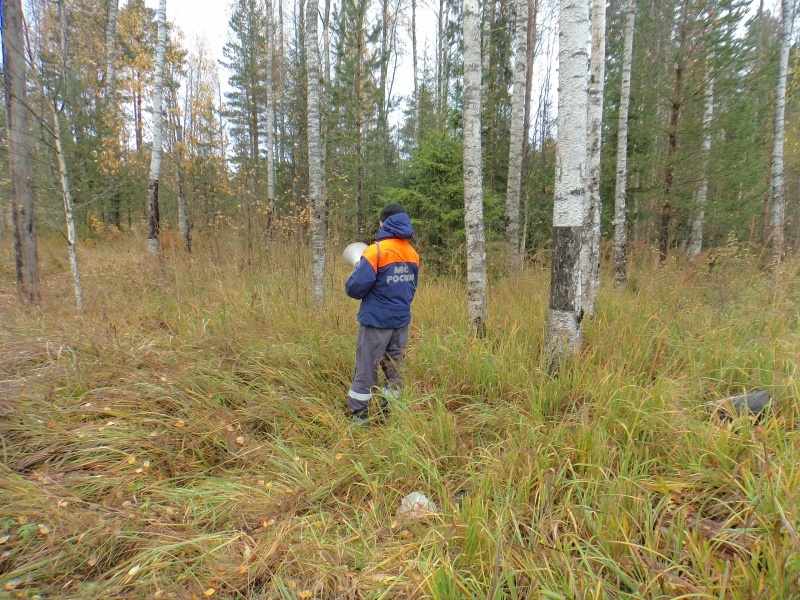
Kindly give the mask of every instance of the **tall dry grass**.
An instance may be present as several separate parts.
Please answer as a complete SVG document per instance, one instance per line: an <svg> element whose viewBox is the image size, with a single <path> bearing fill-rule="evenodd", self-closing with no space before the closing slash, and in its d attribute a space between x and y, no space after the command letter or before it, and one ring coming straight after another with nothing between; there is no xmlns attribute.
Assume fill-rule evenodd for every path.
<svg viewBox="0 0 800 600"><path fill-rule="evenodd" d="M332 258L325 309L310 307L308 258L285 242L247 256L234 240L200 240L191 259L172 251L157 262L146 255L144 241L122 237L80 249L88 312L76 317L64 250L53 243L41 243L45 302L41 310L20 307L13 294L13 273L5 269L0 300L0 596L31 598L791 598L800 596L798 381L800 346L800 278L796 261L786 264L776 276L757 271L755 258L731 245L711 275L689 266L637 267L630 293L602 287L595 319L585 324L584 350L556 379L546 374L542 354L549 273L536 266L511 279L497 273L491 286L489 337L478 342L468 334L464 287L457 281L422 275L407 359L407 388L384 426L352 429L343 412L353 362L356 304L341 293L347 269ZM709 418L706 402L751 389L768 389L775 398L772 415L759 424L743 416L725 424ZM420 490L440 507L425 520L398 522L395 515L402 496ZM14 264L4 247L3 264Z"/></svg>

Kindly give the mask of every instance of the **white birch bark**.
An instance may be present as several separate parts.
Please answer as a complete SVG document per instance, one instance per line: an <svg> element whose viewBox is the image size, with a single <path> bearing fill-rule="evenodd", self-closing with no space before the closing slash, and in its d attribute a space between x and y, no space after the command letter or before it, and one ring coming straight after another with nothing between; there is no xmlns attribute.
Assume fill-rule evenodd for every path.
<svg viewBox="0 0 800 600"><path fill-rule="evenodd" d="M106 36L106 72L105 85L106 103L110 102L111 97L114 92L115 80L116 32L118 12L118 0L109 0L109 15Z"/></svg>
<svg viewBox="0 0 800 600"><path fill-rule="evenodd" d="M463 154L468 292L468 316L472 330L479 337L484 337L486 328L487 310L486 300L487 288L485 244L483 213L481 134L481 56L480 9L478 0L465 0L463 6L464 37Z"/></svg>
<svg viewBox="0 0 800 600"><path fill-rule="evenodd" d="M60 122L59 113L52 103L48 102L51 111L55 148L58 161L60 181L67 229L68 252L70 268L78 312L82 313L84 309L84 299L76 249L77 235L73 212L73 203L66 162L64 156L60 128Z"/></svg>
<svg viewBox="0 0 800 600"><path fill-rule="evenodd" d="M578 351L581 343L581 324L582 318L580 253L586 185L586 161L588 106L588 65L587 46L589 30L589 3L584 0L561 0L559 18L559 60L558 133L556 144L556 166L553 241L553 258L545 350L549 371L557 371L563 359Z"/></svg>
<svg viewBox="0 0 800 600"><path fill-rule="evenodd" d="M605 67L605 46L606 4L605 0L592 0L590 76L589 81L587 168L587 182L584 229L581 253L582 286L583 290L582 307L587 316L593 316L599 281L601 226L600 220L601 214L600 181L601 177L601 144Z"/></svg>
<svg viewBox="0 0 800 600"><path fill-rule="evenodd" d="M714 94L713 81L709 71L707 75L706 94L706 101L703 122L704 137L702 145L702 160L700 185L696 193L696 204L690 228L690 238L687 255L690 260L698 256L702 251L705 214L708 186L708 166L712 140L711 122L713 117L714 101Z"/></svg>
<svg viewBox="0 0 800 600"><path fill-rule="evenodd" d="M528 16L529 0L516 0L515 49L514 82L512 97L512 107L506 204L506 239L509 250L509 262L512 270L520 269L522 262L520 239L520 211L524 138L525 134L524 127L526 85L528 26Z"/></svg>
<svg viewBox="0 0 800 600"><path fill-rule="evenodd" d="M54 142L59 170L59 176L65 213L65 219L67 230L68 252L69 261L78 313L84 313L84 300L76 247L77 238L76 229L73 213L73 202L67 166L64 154L61 134L60 110L57 105L58 99L54 93L54 97L49 99L47 104L51 112ZM67 57L67 22L63 0L57 0L60 26L60 47L62 59L61 64L61 78L59 85L66 96Z"/></svg>
<svg viewBox="0 0 800 600"><path fill-rule="evenodd" d="M627 235L626 212L627 186L627 158L628 124L631 83L631 71L636 10L636 0L629 0L626 17L621 85L621 94L619 110L618 126L615 200L614 223L615 234L614 247L614 280L616 289L624 289L627 284Z"/></svg>
<svg viewBox="0 0 800 600"><path fill-rule="evenodd" d="M319 49L317 37L317 22L318 0L309 0L307 5L306 34L305 44L306 48L308 87L307 102L309 170L309 198L312 221L312 302L317 305L321 304L324 300L325 248L325 209L323 196L320 106L320 70Z"/></svg>
<svg viewBox="0 0 800 600"><path fill-rule="evenodd" d="M776 92L776 105L774 125L774 138L772 168L771 207L770 225L772 241L772 262L777 265L783 259L784 249L785 206L784 171L784 155L786 92L786 87L792 20L791 9L791 0L781 0L782 20L782 32L778 71L778 80Z"/></svg>
<svg viewBox="0 0 800 600"><path fill-rule="evenodd" d="M273 82L274 74L274 19L272 1L266 0L267 36L267 66L266 89L265 126L267 137L267 185L270 234L274 218L275 200L274 153L275 142L274 137L274 86Z"/></svg>
<svg viewBox="0 0 800 600"><path fill-rule="evenodd" d="M148 248L151 253L159 254L159 182L160 178L163 146L163 81L166 44L166 0L160 0L157 16L158 30L155 64L152 126L153 136L149 188L149 231Z"/></svg>

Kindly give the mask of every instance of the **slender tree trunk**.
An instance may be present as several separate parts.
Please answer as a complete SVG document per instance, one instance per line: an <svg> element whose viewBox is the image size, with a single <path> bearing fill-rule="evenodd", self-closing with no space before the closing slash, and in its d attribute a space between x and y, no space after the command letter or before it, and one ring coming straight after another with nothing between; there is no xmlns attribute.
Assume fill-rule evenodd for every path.
<svg viewBox="0 0 800 600"><path fill-rule="evenodd" d="M58 111L52 103L48 102L51 112L56 153L58 161L60 180L67 230L68 252L70 268L73 279L77 310L81 314L84 309L84 299L76 249L77 235L73 212L73 201L63 149L60 131L60 120Z"/></svg>
<svg viewBox="0 0 800 600"><path fill-rule="evenodd" d="M512 108L506 205L506 239L509 250L509 261L512 271L520 268L522 264L522 257L520 245L520 211L524 139L525 135L524 124L527 56L528 52L527 45L528 37L527 33L528 19L528 0L516 0L515 50L514 83L512 98Z"/></svg>
<svg viewBox="0 0 800 600"><path fill-rule="evenodd" d="M162 112L164 68L166 45L166 0L160 0L158 12L158 40L156 50L154 84L153 113L153 136L149 188L149 233L148 248L151 253L158 254L159 250L159 229L160 225L159 202L159 185L161 170L163 139L163 116Z"/></svg>
<svg viewBox="0 0 800 600"><path fill-rule="evenodd" d="M689 0L684 0L680 16L679 31L679 48L675 70L675 80L672 97L670 101L670 113L667 156L667 162L662 199L661 218L658 237L659 243L659 265L665 264L668 254L670 231L670 222L672 218L672 209L671 194L674 181L675 163L675 157L677 150L677 134L682 102L683 66L684 54L687 31L686 15L687 9L686 5Z"/></svg>
<svg viewBox="0 0 800 600"><path fill-rule="evenodd" d="M713 117L714 101L714 83L709 69L707 74L706 95L706 101L703 122L704 137L702 147L702 161L700 185L696 193L696 205L691 223L689 247L687 254L689 259L693 259L701 253L703 244L703 233L705 221L705 211L708 189L708 166L712 140L711 122Z"/></svg>
<svg viewBox="0 0 800 600"><path fill-rule="evenodd" d="M325 209L321 165L320 116L320 75L319 52L317 36L317 20L318 0L308 0L306 32L305 40L308 84L308 131L309 177L309 197L312 220L312 247L313 253L312 276L312 300L315 305L321 304L324 300L325 248L326 237L325 224Z"/></svg>
<svg viewBox="0 0 800 600"><path fill-rule="evenodd" d="M412 61L413 67L414 89L415 114L414 129L414 141L418 143L421 111L420 106L418 75L416 21L416 0L411 0L411 23L412 45Z"/></svg>
<svg viewBox="0 0 800 600"><path fill-rule="evenodd" d="M331 5L331 0L325 0L324 29L324 73L325 81L330 82L331 80L331 62L330 39L330 27Z"/></svg>
<svg viewBox="0 0 800 600"><path fill-rule="evenodd" d="M523 169L526 162L528 154L531 124L531 107L534 59L535 57L536 33L537 0L528 0L527 48L526 63L526 80L524 106L523 143Z"/></svg>
<svg viewBox="0 0 800 600"><path fill-rule="evenodd" d="M629 114L631 83L631 71L636 10L636 0L628 0L624 38L624 46L620 103L619 107L616 176L614 224L615 232L614 255L614 280L616 289L624 289L627 285L627 230L626 215L627 181L628 177L627 166L628 121Z"/></svg>
<svg viewBox="0 0 800 600"><path fill-rule="evenodd" d="M586 183L585 172L587 139L588 73L587 43L589 30L589 3L584 0L560 0L558 134L556 144L556 170L553 237L553 257L546 341L546 353L549 372L557 371L563 360L579 350L581 342L582 307L580 256Z"/></svg>
<svg viewBox="0 0 800 600"><path fill-rule="evenodd" d="M463 154L468 291L468 315L472 331L479 337L485 337L487 316L487 283L483 208L481 138L481 71L480 10L478 0L464 0L463 7L464 39Z"/></svg>
<svg viewBox="0 0 800 600"><path fill-rule="evenodd" d="M275 215L275 180L274 165L275 159L274 152L275 148L274 131L274 44L275 37L274 32L274 18L272 0L266 0L267 32L267 64L266 93L267 99L265 109L265 126L267 137L267 181L269 236L272 240Z"/></svg>
<svg viewBox="0 0 800 600"><path fill-rule="evenodd" d="M47 102L51 114L53 130L54 142L59 170L59 174L67 231L68 251L70 270L72 275L77 309L80 314L84 309L83 292L76 248L77 237L73 211L73 201L67 166L62 143L60 114L64 107L58 108L58 93L56 92ZM62 57L60 79L57 86L65 98L67 95L67 63L68 59L67 46L67 23L64 4L63 0L57 0L60 28L59 44Z"/></svg>
<svg viewBox="0 0 800 600"><path fill-rule="evenodd" d="M138 154L142 150L143 142L143 116L142 103L141 76L137 72L137 86L139 89L133 91L134 99L133 97L134 109L135 131L136 150Z"/></svg>
<svg viewBox="0 0 800 600"><path fill-rule="evenodd" d="M106 44L105 48L106 68L104 86L104 113L105 129L104 134L108 136L107 142L110 146L110 150L117 159L119 154L119 144L116 138L116 131L114 125L117 114L116 87L115 83L116 75L115 63L116 51L116 32L118 13L118 0L108 0L108 21L106 33ZM108 218L111 223L118 228L121 226L120 203L120 197L116 189L115 175L109 171L107 178L107 183L109 190L109 213Z"/></svg>
<svg viewBox="0 0 800 600"><path fill-rule="evenodd" d="M115 88L115 78L116 72L115 68L116 46L116 32L118 12L118 0L108 0L109 14L106 35L106 49L105 47L106 60L105 93L107 102L114 92Z"/></svg>
<svg viewBox="0 0 800 600"><path fill-rule="evenodd" d="M0 15L2 22L3 71L7 119L12 209L13 213L15 262L18 292L25 302L40 305L40 297L37 244L34 214L33 168L33 143L31 131L31 118L27 95L26 70L26 52L24 40L25 26L21 0L3 0L0 4Z"/></svg>
<svg viewBox="0 0 800 600"><path fill-rule="evenodd" d="M770 226L772 242L772 261L775 266L780 263L784 255L785 217L784 159L785 118L786 104L786 90L789 52L791 41L792 15L791 6L791 0L781 0L782 20L782 32L778 71L778 79L776 91L776 103L774 127L774 142L773 146Z"/></svg>
<svg viewBox="0 0 800 600"><path fill-rule="evenodd" d="M601 203L600 192L602 124L604 95L606 0L593 0L592 5L588 120L587 187L586 191L583 240L581 252L582 286L583 295L582 307L586 316L593 317L599 281L601 226Z"/></svg>

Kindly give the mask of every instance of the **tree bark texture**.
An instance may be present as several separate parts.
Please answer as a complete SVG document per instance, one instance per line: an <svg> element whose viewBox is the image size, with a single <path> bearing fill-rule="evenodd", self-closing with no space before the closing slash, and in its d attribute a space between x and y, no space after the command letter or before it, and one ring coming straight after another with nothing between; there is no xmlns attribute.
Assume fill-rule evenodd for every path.
<svg viewBox="0 0 800 600"><path fill-rule="evenodd" d="M83 291L76 248L77 238L76 229L73 212L73 200L68 171L62 141L60 111L58 107L57 92L47 103L51 113L52 121L54 142L59 170L59 178L62 191L62 197L65 213L65 219L67 231L68 255L78 313L82 313L84 309ZM64 0L57 0L60 28L61 73L58 87L63 95L67 94L68 51L67 36L67 22L64 4Z"/></svg>
<svg viewBox="0 0 800 600"><path fill-rule="evenodd" d="M772 157L772 173L770 227L772 242L772 264L778 264L783 258L784 251L785 221L784 148L785 130L786 88L792 21L791 0L781 0L782 20L782 31L778 70L778 80L776 90L776 102L774 126L774 139Z"/></svg>
<svg viewBox="0 0 800 600"><path fill-rule="evenodd" d="M12 211L14 230L14 250L18 292L26 302L39 305L40 301L37 242L34 214L33 165L33 141L31 133L31 116L28 102L26 76L26 48L24 38L24 16L20 0L2 0L0 10L2 25L3 70L7 118Z"/></svg>
<svg viewBox="0 0 800 600"><path fill-rule="evenodd" d="M514 87L512 95L512 107L506 204L506 239L509 250L509 263L513 271L519 269L522 264L522 258L520 242L520 213L523 155L525 130L524 129L527 57L528 53L527 44L528 39L527 28L529 23L528 14L528 0L516 0Z"/></svg>
<svg viewBox="0 0 800 600"><path fill-rule="evenodd" d="M531 121L531 104L532 94L533 72L535 54L536 34L537 0L528 0L527 48L526 63L526 80L524 105L525 109L524 115L523 134L523 168L527 158L530 135ZM524 243L522 247L524 251Z"/></svg>
<svg viewBox="0 0 800 600"><path fill-rule="evenodd" d="M118 12L118 0L109 0L109 14L106 35L106 67L105 88L106 102L109 103L115 88L115 78L116 72L115 68L116 46L116 32Z"/></svg>
<svg viewBox="0 0 800 600"><path fill-rule="evenodd" d="M465 0L463 7L464 32L463 155L468 292L468 316L472 330L479 337L484 337L486 330L487 308L487 286L482 179L481 124L481 56L480 9L478 0Z"/></svg>
<svg viewBox="0 0 800 600"><path fill-rule="evenodd" d="M274 133L274 85L273 81L274 75L274 18L272 0L266 0L267 36L267 64L266 91L265 122L267 150L267 184L269 229L270 237L272 233L272 228L274 220L275 202L274 150L275 146Z"/></svg>
<svg viewBox="0 0 800 600"><path fill-rule="evenodd" d="M696 193L696 204L692 218L690 232L690 240L687 254L689 259L693 259L701 253L703 244L703 236L705 220L705 209L707 200L708 184L708 166L712 141L711 121L713 117L714 103L714 83L709 71L707 75L706 94L706 101L703 122L704 137L702 147L702 154L701 179L699 187Z"/></svg>
<svg viewBox="0 0 800 600"><path fill-rule="evenodd" d="M675 78L673 92L670 102L670 111L668 135L667 161L662 199L661 215L658 238L659 244L659 265L665 264L668 252L670 237L670 224L672 217L672 204L671 197L675 171L675 158L677 151L677 137L680 114L682 105L683 65L687 34L687 4L688 0L684 0L679 18L679 48L675 68Z"/></svg>
<svg viewBox="0 0 800 600"><path fill-rule="evenodd" d="M166 45L166 0L160 0L157 17L158 25L158 37L156 50L154 84L153 111L153 121L152 125L153 133L152 152L150 169L149 194L149 225L148 248L151 253L157 254L159 250L159 229L160 225L159 204L159 182L160 178L163 146L163 86Z"/></svg>
<svg viewBox="0 0 800 600"><path fill-rule="evenodd" d="M557 371L563 360L578 351L581 343L581 324L582 318L580 253L586 185L586 160L588 108L588 66L587 45L589 29L589 3L581 0L561 0L559 18L559 58L558 133L556 144L556 169L553 229L553 259L545 351L549 371Z"/></svg>
<svg viewBox="0 0 800 600"><path fill-rule="evenodd" d="M600 196L602 123L604 95L606 2L602 0L593 0L592 5L588 120L587 173L587 182L583 244L581 250L581 265L583 276L582 288L583 292L582 307L585 314L592 317L594 310L599 282L601 228L601 200Z"/></svg>
<svg viewBox="0 0 800 600"><path fill-rule="evenodd" d="M324 302L325 247L325 208L323 194L320 130L320 71L319 50L317 36L317 22L318 0L308 0L305 43L306 52L308 87L307 101L309 172L309 198L312 221L312 301L316 306Z"/></svg>
<svg viewBox="0 0 800 600"><path fill-rule="evenodd" d="M616 289L624 289L627 284L627 234L626 211L627 189L627 160L628 122L630 102L631 78L631 70L633 50L633 40L635 27L636 5L635 0L629 0L626 17L621 85L621 93L619 109L617 151L614 223L615 238L614 243L614 280Z"/></svg>

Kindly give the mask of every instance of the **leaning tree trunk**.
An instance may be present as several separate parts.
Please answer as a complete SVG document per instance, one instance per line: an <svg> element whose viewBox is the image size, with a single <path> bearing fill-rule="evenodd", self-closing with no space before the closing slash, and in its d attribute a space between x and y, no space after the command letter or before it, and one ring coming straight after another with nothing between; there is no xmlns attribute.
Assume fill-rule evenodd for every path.
<svg viewBox="0 0 800 600"><path fill-rule="evenodd" d="M713 81L709 69L707 76L706 103L703 122L704 137L702 147L702 161L700 185L696 193L696 205L691 224L689 246L687 254L690 260L696 258L702 251L705 215L708 187L708 166L712 140L711 123L713 116L714 98Z"/></svg>
<svg viewBox="0 0 800 600"><path fill-rule="evenodd" d="M163 140L162 135L163 114L162 114L164 66L166 46L166 0L160 0L158 12L158 38L156 50L154 84L153 111L153 131L152 154L150 170L149 193L149 233L148 248L151 253L158 254L159 250L159 227L160 223L159 210L159 184L161 169Z"/></svg>
<svg viewBox="0 0 800 600"><path fill-rule="evenodd" d="M587 166L587 185L585 202L584 227L581 254L582 284L582 308L587 316L593 316L599 282L601 223L601 205L600 190L601 168L601 146L605 67L605 42L606 4L605 0L593 0L592 5L591 34L591 59L589 87Z"/></svg>
<svg viewBox="0 0 800 600"><path fill-rule="evenodd" d="M553 257L546 340L546 353L549 372L557 371L563 360L577 352L581 343L581 280L580 257L586 182L585 173L587 139L588 67L587 44L589 28L589 3L581 0L560 0L558 121L553 238Z"/></svg>
<svg viewBox="0 0 800 600"><path fill-rule="evenodd" d="M24 18L21 0L3 0L0 4L0 15L2 22L3 69L7 122L12 209L13 213L15 261L18 292L26 302L39 305L40 297L37 246L34 211L33 168L33 140L31 132L31 117L26 89L26 49L24 41Z"/></svg>
<svg viewBox="0 0 800 600"><path fill-rule="evenodd" d="M318 0L309 0L307 8L306 38L305 36L308 88L307 100L309 172L309 198L312 220L312 250L313 254L312 275L312 300L314 304L321 304L324 300L325 248L325 210L323 193L320 129L320 67L317 34L317 22Z"/></svg>
<svg viewBox="0 0 800 600"><path fill-rule="evenodd" d="M791 0L781 0L782 18L782 33L777 86L776 92L775 127L773 151L770 226L772 242L772 261L776 266L782 260L784 251L785 205L784 170L784 155L786 88L789 51L791 40L792 17L790 8Z"/></svg>
<svg viewBox="0 0 800 600"><path fill-rule="evenodd" d="M55 149L57 156L67 230L68 252L70 268L73 279L77 310L81 314L84 309L84 299L76 249L77 235L73 212L73 202L67 167L64 155L60 129L60 123L59 112L52 103L47 101L51 111Z"/></svg>
<svg viewBox="0 0 800 600"><path fill-rule="evenodd" d="M486 330L487 308L486 298L487 286L484 226L483 215L481 132L481 64L480 9L478 0L465 0L463 7L464 37L463 143L463 155L468 290L468 316L472 330L479 337L484 337Z"/></svg>
<svg viewBox="0 0 800 600"><path fill-rule="evenodd" d="M513 271L520 268L522 261L520 242L520 210L524 138L525 134L524 127L527 55L528 55L527 43L528 9L528 0L516 0L515 50L514 83L512 98L512 107L506 205L506 241L509 248L509 262Z"/></svg>
<svg viewBox="0 0 800 600"><path fill-rule="evenodd" d="M64 153L61 132L61 122L60 115L64 105L58 106L58 93L54 93L52 98L48 99L47 104L51 113L55 149L57 157L67 231L68 251L70 270L72 275L77 311L83 314L84 302L82 284L80 275L76 245L77 240L76 229L73 213L73 201L68 170ZM58 86L65 98L67 95L67 75L68 69L67 22L64 4L64 0L57 0L60 28L59 44L61 53L61 71Z"/></svg>
<svg viewBox="0 0 800 600"><path fill-rule="evenodd" d="M619 108L616 177L614 224L615 230L614 253L614 274L615 288L624 289L627 284L627 259L626 255L627 245L626 205L627 185L627 156L628 122L630 100L632 55L636 8L636 0L628 0L624 39L624 48L620 104Z"/></svg>

